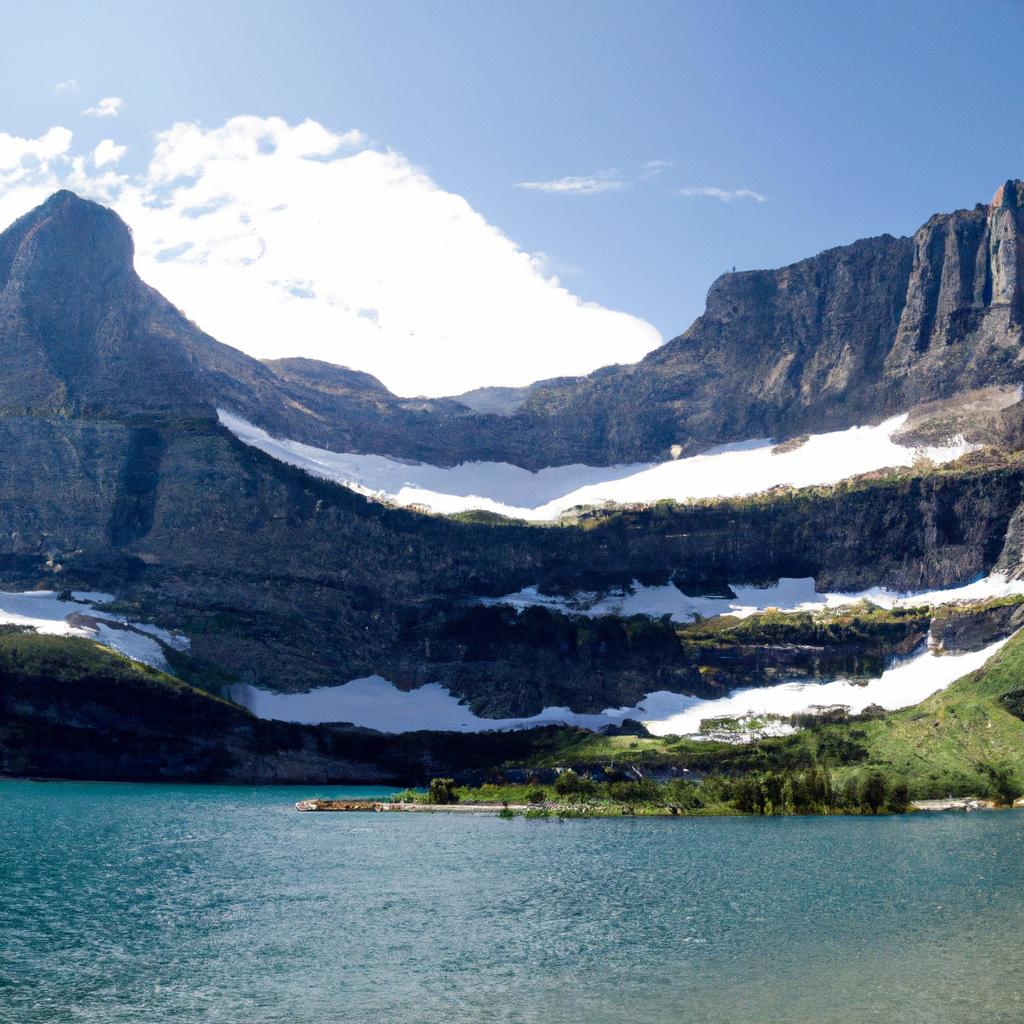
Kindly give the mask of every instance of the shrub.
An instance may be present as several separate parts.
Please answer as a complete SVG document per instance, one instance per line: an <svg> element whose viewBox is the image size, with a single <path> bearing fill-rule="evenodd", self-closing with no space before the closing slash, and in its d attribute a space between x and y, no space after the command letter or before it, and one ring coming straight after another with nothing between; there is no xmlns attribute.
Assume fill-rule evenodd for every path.
<svg viewBox="0 0 1024 1024"><path fill-rule="evenodd" d="M555 792L562 796L581 795L588 795L593 793L594 787L592 780L580 776L570 768L560 773L554 784Z"/></svg>
<svg viewBox="0 0 1024 1024"><path fill-rule="evenodd" d="M424 795L414 789L406 789L392 795L390 801L396 803L417 803L423 801Z"/></svg>
<svg viewBox="0 0 1024 1024"><path fill-rule="evenodd" d="M458 802L459 797L454 780L450 778L436 778L431 780L429 784L427 802L433 804L454 804Z"/></svg>
<svg viewBox="0 0 1024 1024"><path fill-rule="evenodd" d="M860 796L861 805L872 813L876 815L885 804L888 793L888 783L886 777L880 772L871 772L865 779L861 787Z"/></svg>
<svg viewBox="0 0 1024 1024"><path fill-rule="evenodd" d="M631 806L640 803L660 803L662 795L659 787L654 782L647 780L612 782L608 787L610 796L617 801Z"/></svg>
<svg viewBox="0 0 1024 1024"><path fill-rule="evenodd" d="M987 794L1001 805L1011 806L1020 792L1015 780L1012 768L1005 764L978 764L978 769L981 774L987 777Z"/></svg>
<svg viewBox="0 0 1024 1024"><path fill-rule="evenodd" d="M672 779L664 785L664 798L668 806L684 811L696 809L702 806L702 800L699 787L696 783L682 779Z"/></svg>
<svg viewBox="0 0 1024 1024"><path fill-rule="evenodd" d="M908 808L910 804L908 784L904 781L899 781L893 785L889 793L888 800L888 809L894 813L904 813Z"/></svg>
<svg viewBox="0 0 1024 1024"><path fill-rule="evenodd" d="M731 779L718 775L709 775L700 783L700 792L702 803L706 806L719 803L727 803L732 800L735 784Z"/></svg>
<svg viewBox="0 0 1024 1024"><path fill-rule="evenodd" d="M546 791L540 787L536 787L528 790L525 795L528 803L533 804L540 804L544 803L547 797Z"/></svg>
<svg viewBox="0 0 1024 1024"><path fill-rule="evenodd" d="M745 775L738 780L734 788L734 803L738 810L745 813L764 815L766 808L766 797L760 779L753 775Z"/></svg>

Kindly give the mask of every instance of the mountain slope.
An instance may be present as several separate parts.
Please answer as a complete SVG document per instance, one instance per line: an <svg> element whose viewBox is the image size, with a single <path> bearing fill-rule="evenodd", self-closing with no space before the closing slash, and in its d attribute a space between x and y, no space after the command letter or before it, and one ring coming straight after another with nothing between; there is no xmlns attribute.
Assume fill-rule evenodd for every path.
<svg viewBox="0 0 1024 1024"><path fill-rule="evenodd" d="M656 460L722 442L767 436L783 437L877 421L917 403L992 384L1017 384L1023 372L1021 349L1024 320L1024 182L1010 181L1000 188L990 205L933 217L911 239L884 236L839 247L783 269L725 274L710 289L705 313L686 331L633 366L607 367L585 378L552 380L511 395L466 396L482 413L455 399L401 399L368 375L303 358L260 362L209 338L133 274L129 231L112 212L61 191L10 227L0 239L0 316L9 371L0 385L0 410L47 410L63 415L163 411L206 413L219 406L280 436L339 451L375 453L450 465L466 460L506 461L529 468L580 462L595 465Z"/></svg>
<svg viewBox="0 0 1024 1024"><path fill-rule="evenodd" d="M633 366L608 368L575 382L535 389L502 429L514 437L518 428L529 432L547 464L574 461L601 464L667 457L672 444L688 453L715 443L765 436L784 437L874 421L927 400L994 383L1017 383L1024 374L1021 345L1024 313L1024 182L1010 181L999 189L990 205L933 217L911 239L883 236L834 249L780 270L731 273L719 278L709 291L706 312L686 331Z"/></svg>
<svg viewBox="0 0 1024 1024"><path fill-rule="evenodd" d="M717 443L769 436L780 438L873 422L922 402L991 384L1017 384L1024 373L1021 350L1024 321L1024 182L1006 181L989 204L933 217L911 238L878 237L835 248L785 268L725 274L710 287L705 313L685 332L633 365L607 367L587 377L546 382L520 392L464 396L470 404L496 413L468 414L460 403L423 403L440 455L427 460L443 466L466 460L508 461L531 469L578 462L599 465L666 459L672 450L690 454ZM329 429L320 428L321 441L312 441L308 423L292 438L343 450L416 457L418 439L397 429L375 439L367 421L331 439ZM319 405L318 411L336 423L350 414L351 395ZM337 371L307 360L302 380L314 386Z"/></svg>
<svg viewBox="0 0 1024 1024"><path fill-rule="evenodd" d="M182 677L208 686L234 680L292 692L380 673L404 688L438 680L491 716L531 715L552 702L583 711L636 703L656 680L694 693L707 687L670 632L617 622L596 631L558 616L482 615L475 602L536 586L565 594L640 581L716 593L729 583L764 583L784 576L816 578L821 586L919 588L954 584L1022 559L1022 468L1018 458L980 454L939 471L918 467L849 484L735 500L585 514L574 525L534 527L508 522L454 521L386 507L284 465L239 442L217 422L216 407L226 407L292 436L316 430L332 437L400 438L416 422L419 451L447 449L451 438L436 417L470 425L521 423L521 416L475 416L458 402L417 404L389 396L371 377L334 367L329 374L301 359L266 365L210 339L134 275L129 231L109 210L60 192L0 236L0 352L6 373L0 376L0 583L9 588L102 589L116 594L124 612L182 630L191 639L191 660L174 663ZM539 437L550 421L535 419Z"/></svg>

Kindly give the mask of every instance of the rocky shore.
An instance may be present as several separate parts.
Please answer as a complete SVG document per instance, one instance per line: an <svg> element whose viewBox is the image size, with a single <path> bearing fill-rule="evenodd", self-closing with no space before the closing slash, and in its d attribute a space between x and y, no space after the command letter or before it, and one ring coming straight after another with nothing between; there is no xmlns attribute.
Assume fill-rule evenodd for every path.
<svg viewBox="0 0 1024 1024"><path fill-rule="evenodd" d="M362 800L338 800L314 798L299 801L295 803L296 810L304 812L432 812L499 814L502 810L525 811L529 809L529 804L434 804L403 802L389 802Z"/></svg>

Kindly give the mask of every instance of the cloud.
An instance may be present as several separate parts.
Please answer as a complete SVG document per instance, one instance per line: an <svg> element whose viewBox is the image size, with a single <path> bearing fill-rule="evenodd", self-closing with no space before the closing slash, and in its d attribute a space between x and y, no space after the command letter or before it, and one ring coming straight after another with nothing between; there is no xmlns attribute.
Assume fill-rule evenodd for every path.
<svg viewBox="0 0 1024 1024"><path fill-rule="evenodd" d="M100 99L96 105L81 112L85 115L100 118L112 118L117 117L124 103L123 99L119 97L108 97Z"/></svg>
<svg viewBox="0 0 1024 1024"><path fill-rule="evenodd" d="M54 87L54 92L58 95L70 94L75 95L81 92L79 84L75 78L69 78L69 79L59 82Z"/></svg>
<svg viewBox="0 0 1024 1024"><path fill-rule="evenodd" d="M368 370L400 394L455 394L484 385L520 385L548 377L582 374L608 363L635 361L662 342L655 328L641 319L582 300L549 275L547 258L525 252L457 195L443 190L399 152L371 147L360 132L338 134L311 120L293 126L278 118L236 117L214 130L183 122L157 134L150 162L141 174L119 174L108 162L70 153L71 135L16 141L18 147L57 153L7 190L0 179L0 227L62 185L113 206L133 229L139 273L213 336L258 357L307 356Z"/></svg>
<svg viewBox="0 0 1024 1024"><path fill-rule="evenodd" d="M694 198L712 198L727 203L737 200L746 199L761 203L766 202L766 197L754 191L747 189L738 189L732 190L711 186L703 187L688 187L679 190L679 196Z"/></svg>
<svg viewBox="0 0 1024 1024"><path fill-rule="evenodd" d="M590 176L573 176L544 181L521 182L516 184L517 188L552 194L566 194L587 195L619 190L627 187L627 183L617 170L603 172Z"/></svg>
<svg viewBox="0 0 1024 1024"><path fill-rule="evenodd" d="M109 164L116 164L123 156L127 150L126 146L117 144L111 139L104 139L93 149L92 160L95 167L100 168Z"/></svg>
<svg viewBox="0 0 1024 1024"><path fill-rule="evenodd" d="M639 180L648 180L673 167L674 161L667 159L647 160L638 176Z"/></svg>
<svg viewBox="0 0 1024 1024"><path fill-rule="evenodd" d="M666 159L658 159L645 162L638 173L631 177L624 176L619 170L614 169L587 176L571 176L543 181L530 181L517 183L514 187L551 194L564 194L587 195L625 189L635 182L648 181L674 165L674 161Z"/></svg>

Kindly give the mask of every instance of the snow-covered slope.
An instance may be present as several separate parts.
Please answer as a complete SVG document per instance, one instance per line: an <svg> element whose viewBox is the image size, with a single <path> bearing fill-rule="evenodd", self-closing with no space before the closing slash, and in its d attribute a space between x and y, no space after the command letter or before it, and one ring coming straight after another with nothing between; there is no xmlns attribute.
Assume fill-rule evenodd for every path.
<svg viewBox="0 0 1024 1024"><path fill-rule="evenodd" d="M82 637L92 639L136 661L164 670L168 666L159 640L179 650L189 647L186 639L154 625L130 622L122 616L97 609L96 605L113 600L113 595L96 592L73 592L70 600L63 600L53 591L32 591L28 592L0 592L0 623L31 627L43 634Z"/></svg>
<svg viewBox="0 0 1024 1024"><path fill-rule="evenodd" d="M339 685L296 694L273 693L239 683L231 689L231 697L259 717L304 723L347 722L393 734L426 729L465 732L517 729L559 723L596 730L629 719L642 721L653 735L695 735L703 719L768 714L786 716L818 707L842 705L856 713L873 704L891 710L915 704L980 666L1007 641L1003 640L976 652L944 656L928 649L884 671L881 676L866 683L839 679L826 682L787 683L769 687L739 690L723 698L710 700L663 691L651 693L634 708L607 708L599 714L577 714L564 707L550 707L529 718L487 719L478 717L444 687L434 683L406 692L377 675Z"/></svg>
<svg viewBox="0 0 1024 1024"><path fill-rule="evenodd" d="M480 599L484 605L505 604L521 609L532 606L542 606L561 612L595 617L605 615L646 615L658 617L668 614L672 620L683 623L693 621L698 615L704 618L725 615L745 618L770 608L783 612L813 611L853 604L865 600L884 608L950 604L960 601L976 601L1024 594L1024 582L996 573L961 586L939 590L895 592L882 587L848 593L818 593L813 578L784 578L767 587L731 585L735 598L687 596L671 583L659 586L645 586L635 581L630 588L612 590L604 593L583 592L567 597L544 595L533 586L505 597Z"/></svg>
<svg viewBox="0 0 1024 1024"><path fill-rule="evenodd" d="M566 465L533 472L506 463L476 462L445 468L373 455L334 452L284 439L276 439L250 423L219 409L220 422L240 440L280 460L373 497L390 500L400 505L421 505L448 514L477 508L527 520L551 520L571 507L609 502L651 503L661 499L688 500L749 495L780 485L803 486L834 483L865 472L891 467L906 467L923 457L939 464L955 459L972 448L961 437L942 447L916 448L899 444L893 439L906 422L906 415L896 416L880 424L811 436L800 446L775 453L771 439L761 439L718 447L698 456L667 462L608 467Z"/></svg>

